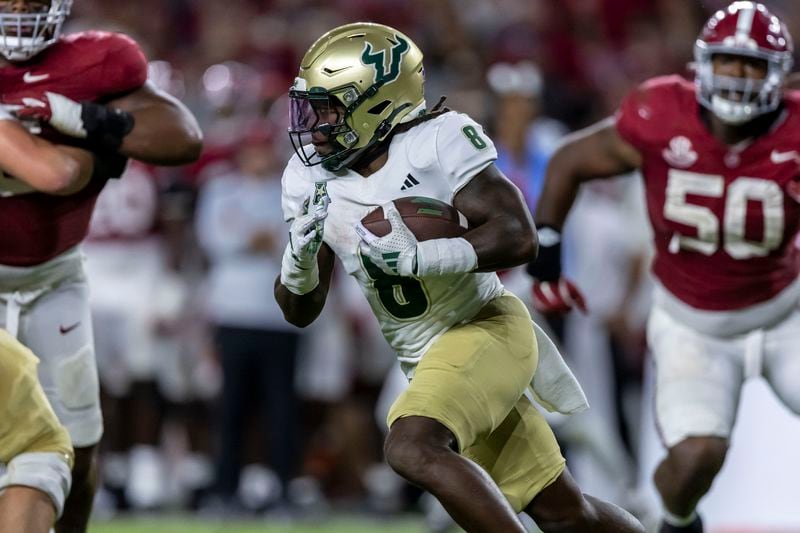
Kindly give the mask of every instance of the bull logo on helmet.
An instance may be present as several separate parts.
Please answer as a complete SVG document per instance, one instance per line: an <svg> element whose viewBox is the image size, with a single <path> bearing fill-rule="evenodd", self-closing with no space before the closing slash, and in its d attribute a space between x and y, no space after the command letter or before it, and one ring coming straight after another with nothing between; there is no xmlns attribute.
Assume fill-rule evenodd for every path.
<svg viewBox="0 0 800 533"><path fill-rule="evenodd" d="M386 62L387 49L382 49L377 52L373 52L373 48L371 43L367 42L362 53L361 58L362 63L366 65L373 65L376 71L374 83L386 84L396 80L399 76L400 72L400 66L403 56L410 48L408 41L395 34L395 43L389 50L389 63L387 68Z"/></svg>

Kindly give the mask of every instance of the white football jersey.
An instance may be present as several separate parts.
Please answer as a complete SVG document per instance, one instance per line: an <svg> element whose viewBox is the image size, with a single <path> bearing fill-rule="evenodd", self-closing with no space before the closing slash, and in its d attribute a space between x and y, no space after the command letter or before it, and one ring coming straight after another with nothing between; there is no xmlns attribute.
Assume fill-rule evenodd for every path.
<svg viewBox="0 0 800 533"><path fill-rule="evenodd" d="M434 340L451 327L473 317L484 305L502 292L503 287L495 273L470 273L421 279L388 275L359 254L359 238L354 227L363 217L378 206L401 197L424 196L452 204L454 196L477 174L497 158L496 149L478 124L462 113L449 112L395 135L390 144L387 162L380 170L366 178L349 170L331 173L320 166L305 167L296 155L289 162L282 178L282 205L285 219L289 221L302 213L304 202L321 182L326 187L330 202L324 229L324 240L341 260L347 272L357 280L379 322L384 335L403 363L417 362Z"/></svg>

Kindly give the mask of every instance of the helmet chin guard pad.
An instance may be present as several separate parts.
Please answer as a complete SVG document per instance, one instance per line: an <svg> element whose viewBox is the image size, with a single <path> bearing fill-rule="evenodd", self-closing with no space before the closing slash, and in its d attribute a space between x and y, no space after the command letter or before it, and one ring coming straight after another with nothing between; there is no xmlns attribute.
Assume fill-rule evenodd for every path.
<svg viewBox="0 0 800 533"><path fill-rule="evenodd" d="M61 34L64 23L70 12L73 0L50 0L49 8L40 12L14 13L0 12L0 53L6 60L17 62L26 61L57 41Z"/></svg>

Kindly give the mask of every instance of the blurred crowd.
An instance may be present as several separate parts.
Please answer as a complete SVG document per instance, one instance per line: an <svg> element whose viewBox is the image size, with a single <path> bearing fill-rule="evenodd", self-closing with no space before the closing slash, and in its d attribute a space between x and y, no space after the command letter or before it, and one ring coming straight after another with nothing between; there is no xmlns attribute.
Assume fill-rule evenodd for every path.
<svg viewBox="0 0 800 533"><path fill-rule="evenodd" d="M317 323L301 331L285 324L271 291L288 233L280 208L280 176L291 151L285 135L286 93L306 49L321 33L346 22L366 20L390 24L412 37L425 54L426 92L430 106L445 94L450 108L468 113L483 125L498 146L500 168L521 188L532 209L540 192L545 165L561 135L612 113L627 90L652 75L688 72L694 40L706 17L726 0L225 0L142 0L130 3L77 0L68 30L107 29L128 33L140 43L150 60L151 80L188 104L201 122L207 143L201 160L191 167L163 169L134 164L101 194L86 247L106 419L100 513L124 509L189 508L208 513L281 512L286 504L321 513L328 505L397 512L418 506L418 494L382 466L381 447L386 409L405 384L358 288L339 270L334 295ZM550 322L594 407L574 420L553 420L582 486L634 508L639 400L644 354L643 328L648 299L648 227L635 180L623 179L586 189L567 227L567 268L586 293L591 314ZM800 35L800 10L789 8L794 0L777 0L766 3L785 19L794 35ZM504 272L504 282L519 295L529 295L530 283L523 271Z"/></svg>

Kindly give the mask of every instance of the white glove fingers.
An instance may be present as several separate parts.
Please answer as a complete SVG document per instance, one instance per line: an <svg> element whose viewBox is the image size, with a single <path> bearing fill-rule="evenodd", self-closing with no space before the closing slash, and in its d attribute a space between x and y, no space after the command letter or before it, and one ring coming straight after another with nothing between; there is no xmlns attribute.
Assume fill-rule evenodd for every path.
<svg viewBox="0 0 800 533"><path fill-rule="evenodd" d="M399 228L407 228L399 212L393 203L390 203L383 206L384 215L385 219L389 221L393 231Z"/></svg>
<svg viewBox="0 0 800 533"><path fill-rule="evenodd" d="M576 304L570 293L570 290L567 282L564 278L560 278L558 285L558 291L562 299L567 306L571 308Z"/></svg>
<svg viewBox="0 0 800 533"><path fill-rule="evenodd" d="M75 137L81 138L85 138L87 135L82 119L82 108L81 104L67 97L60 94L49 92L45 92L46 96L50 105L51 116L50 123L54 128L62 133Z"/></svg>
<svg viewBox="0 0 800 533"><path fill-rule="evenodd" d="M313 218L315 222L318 222L323 220L327 218L328 214L326 207L321 209L316 209L313 214Z"/></svg>
<svg viewBox="0 0 800 533"><path fill-rule="evenodd" d="M540 284L540 289L543 295L552 306L559 300L558 296L554 290L553 291L552 283L548 282L544 282Z"/></svg>
<svg viewBox="0 0 800 533"><path fill-rule="evenodd" d="M305 248L309 246L309 244L315 240L319 234L319 230L314 226L312 229L297 239L298 244L300 248Z"/></svg>
<svg viewBox="0 0 800 533"><path fill-rule="evenodd" d="M316 227L316 222L312 219L303 221L294 228L294 232L298 239L306 235L310 231Z"/></svg>
<svg viewBox="0 0 800 533"><path fill-rule="evenodd" d="M370 245L376 242L379 238L371 232L359 221L355 226L355 229L362 241Z"/></svg>
<svg viewBox="0 0 800 533"><path fill-rule="evenodd" d="M309 231L322 225L324 226L323 222L327 215L327 213L322 216L318 216L310 213L311 214L304 215L298 218L294 229L298 235L305 235Z"/></svg>

